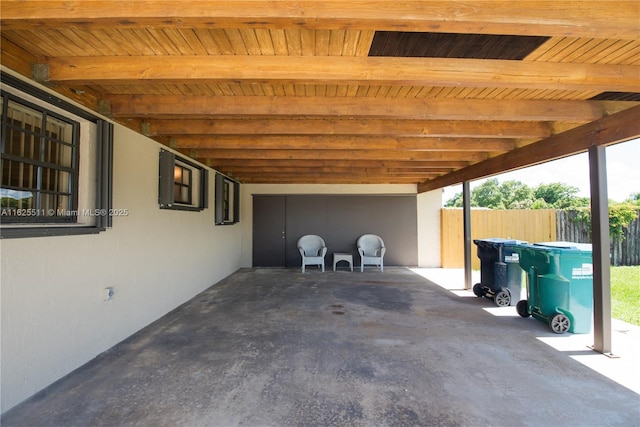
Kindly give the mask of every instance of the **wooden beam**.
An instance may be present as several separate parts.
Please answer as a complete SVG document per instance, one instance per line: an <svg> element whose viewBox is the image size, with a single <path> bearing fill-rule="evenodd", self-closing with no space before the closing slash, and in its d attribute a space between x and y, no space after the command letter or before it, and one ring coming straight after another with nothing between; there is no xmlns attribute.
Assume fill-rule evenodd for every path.
<svg viewBox="0 0 640 427"><path fill-rule="evenodd" d="M344 159L347 155L344 150L214 150L202 149L196 151L196 157L202 159L298 159L335 160ZM357 162L361 159L372 160L423 160L481 161L488 158L487 154L480 152L435 152L413 151L371 150L351 150L347 156Z"/></svg>
<svg viewBox="0 0 640 427"><path fill-rule="evenodd" d="M109 114L113 117L149 117L206 115L211 116L331 116L417 119L432 120L494 120L543 121L591 121L638 103L604 101L546 100L488 99L379 98L357 97L326 97L322 96L304 97L282 96L194 96L172 95L107 95L104 99L110 106Z"/></svg>
<svg viewBox="0 0 640 427"><path fill-rule="evenodd" d="M249 150L264 149L351 150L360 150L364 149L385 150L438 151L478 151L495 152L508 151L517 147L515 139L497 138L460 138L390 137L335 135L189 135L178 135L165 144L173 148L196 149L245 149Z"/></svg>
<svg viewBox="0 0 640 427"><path fill-rule="evenodd" d="M436 121L375 119L250 119L241 120L225 119L217 120L197 119L185 120L152 120L148 122L149 136L204 135L363 135L390 136L413 136L455 138L479 138L538 139L552 135L550 124L543 122L531 122L495 121L489 122L467 121Z"/></svg>
<svg viewBox="0 0 640 427"><path fill-rule="evenodd" d="M399 172L383 169L354 169L350 170L346 169L340 170L341 169L334 170L329 173L311 169L313 170L299 170L294 172L290 171L273 171L269 172L257 171L235 171L232 175L245 177L258 176L267 176L284 178L288 176L307 177L311 177L320 178L324 176L329 176L347 178L359 179L372 176L387 177L414 178L416 183L423 179L430 178L440 175L436 173L414 173L403 171Z"/></svg>
<svg viewBox="0 0 640 427"><path fill-rule="evenodd" d="M2 29L31 29L40 27L63 28L108 28L142 26L157 28L177 27L228 28L300 28L323 29L359 29L401 31L429 31L469 33L639 39L638 23L639 7L637 1L486 1L476 0L472 4L464 0L430 1L307 1L286 2L282 1L192 1L187 8L182 2L131 0L119 2L116 8L112 1L88 1L44 0L36 1L2 0Z"/></svg>
<svg viewBox="0 0 640 427"><path fill-rule="evenodd" d="M25 76L31 76L31 64L44 61L42 59L35 56L13 42L3 37L1 41L0 58L0 62L3 66L8 67L16 72L20 73Z"/></svg>
<svg viewBox="0 0 640 427"><path fill-rule="evenodd" d="M326 84L397 84L421 86L450 86L459 87L463 81L465 87L541 89L549 90L636 91L640 85L639 66L577 63L560 63L525 61L433 58L318 56L185 55L181 56L109 56L57 57L48 59L46 63L50 66L50 83L111 85L116 84L166 83L175 84L221 82L279 82L283 83L298 82Z"/></svg>
<svg viewBox="0 0 640 427"><path fill-rule="evenodd" d="M512 170L545 162L587 151L592 145L605 145L640 137L640 106L636 106L618 113L550 137L515 150L470 166L445 176L421 183L419 187L419 192L424 192L480 178L494 175Z"/></svg>
<svg viewBox="0 0 640 427"><path fill-rule="evenodd" d="M335 177L328 175L314 177L306 176L302 177L289 175L287 176L270 176L257 176L245 178L239 177L232 177L243 183L260 183L289 184L417 184L420 180L412 177L388 177L380 176L346 177Z"/></svg>
<svg viewBox="0 0 640 427"><path fill-rule="evenodd" d="M258 168L254 167L230 166L224 167L224 171L233 174L266 174L277 173L300 174L350 174L354 176L366 174L367 175L394 175L435 177L451 171L451 169L445 168L438 169L412 168L380 168L360 167L355 161L352 166L346 167L311 167L289 166L285 167L267 166Z"/></svg>
<svg viewBox="0 0 640 427"><path fill-rule="evenodd" d="M359 159L356 161L343 159L337 160L291 159L201 159L202 163L206 164L214 169L218 168L249 167L255 168L270 167L301 167L305 168L340 167L345 167L347 168L355 166L365 168L415 168L439 170L444 169L452 170L459 169L468 165L469 163L464 161L458 160L453 161L445 160L404 161L400 160L367 160Z"/></svg>
<svg viewBox="0 0 640 427"><path fill-rule="evenodd" d="M296 177L295 183L332 183L336 184L375 183L398 184L398 183L413 184L420 182L421 177L369 175L354 176L343 175L302 175ZM291 182L292 175L278 174L271 174L261 175L242 175L230 176L236 180L243 183L251 182L254 183L280 183Z"/></svg>
<svg viewBox="0 0 640 427"><path fill-rule="evenodd" d="M8 40L3 37L1 41L0 58L0 62L3 66L28 78L35 80L34 75L34 69L37 69L39 64L43 63L43 59L38 57L27 51L22 47L17 45L12 41ZM97 93L90 88L82 86L77 88L63 87L57 87L57 92L73 100L90 108L95 108L99 98Z"/></svg>

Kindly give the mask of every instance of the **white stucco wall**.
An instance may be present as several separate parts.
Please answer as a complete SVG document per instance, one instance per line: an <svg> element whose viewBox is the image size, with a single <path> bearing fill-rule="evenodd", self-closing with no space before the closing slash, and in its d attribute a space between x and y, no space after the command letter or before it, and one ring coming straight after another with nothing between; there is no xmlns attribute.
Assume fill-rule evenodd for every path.
<svg viewBox="0 0 640 427"><path fill-rule="evenodd" d="M129 215L113 217L113 228L96 235L10 239L0 240L0 411L4 412L90 360L240 268L252 266L252 194L416 194L416 185L241 185L240 223L234 225L214 226L214 170L209 174L209 208L199 212L161 210L158 206L158 157L161 146L153 141L116 124L114 138L114 171L113 209L127 209ZM441 204L441 190L417 195L418 257L420 267L440 266L439 212ZM114 287L114 298L108 302L103 299L105 287ZM85 155L81 169L95 160ZM90 189L83 192L90 198Z"/></svg>
<svg viewBox="0 0 640 427"><path fill-rule="evenodd" d="M418 194L417 199L417 206L418 212L417 216L418 226L418 261L419 267L441 267L441 227L440 227L442 203L442 190L438 189L433 191Z"/></svg>
<svg viewBox="0 0 640 427"><path fill-rule="evenodd" d="M209 208L199 212L160 210L158 206L158 143L116 124L114 139L114 178L113 209L128 209L128 216L113 217L113 228L97 235L12 239L0 240L1 262L1 403L3 412L85 363L241 267L242 239L243 223L227 226L214 226L214 172L209 173ZM114 287L114 300L104 301L104 287Z"/></svg>
<svg viewBox="0 0 640 427"><path fill-rule="evenodd" d="M97 235L0 240L1 262L1 313L2 408L3 412L80 366L238 269L252 265L252 194L416 194L416 185L241 185L240 223L229 226L213 226L214 172L209 173L209 208L201 212L159 210L157 201L159 144L116 124L114 143L114 209L128 209L129 216L113 217L113 228ZM418 255L419 267L440 266L439 214L441 203L441 190L417 195ZM112 301L104 301L104 288L111 286L116 291Z"/></svg>
<svg viewBox="0 0 640 427"><path fill-rule="evenodd" d="M359 184L348 185L316 184L249 184L241 186L241 201L240 212L242 232L242 266L251 268L252 262L252 245L253 195L258 194L378 194L382 195L397 194L416 194L418 186L410 184L373 184L369 185ZM432 192L417 194L418 263L420 267L440 267L440 212L442 201L442 190L430 191Z"/></svg>

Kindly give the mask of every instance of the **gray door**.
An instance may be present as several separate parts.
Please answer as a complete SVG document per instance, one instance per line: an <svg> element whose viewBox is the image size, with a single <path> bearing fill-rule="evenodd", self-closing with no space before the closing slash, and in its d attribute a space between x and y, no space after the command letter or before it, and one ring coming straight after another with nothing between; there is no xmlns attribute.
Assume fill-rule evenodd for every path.
<svg viewBox="0 0 640 427"><path fill-rule="evenodd" d="M304 235L313 234L321 236L326 242L328 229L327 218L327 196L319 195L298 195L296 196L287 196L286 203L286 228L287 232L286 255L286 267L290 267L301 266L301 257L297 248L297 240ZM325 264L331 263L328 255L325 259Z"/></svg>
<svg viewBox="0 0 640 427"><path fill-rule="evenodd" d="M381 235L387 248L384 265L417 266L417 212L415 195L302 195L264 196L255 195L253 201L253 232L254 236L253 253L253 265L257 267L300 267L300 257L296 245L298 238L305 234L319 234L325 241L328 248L325 264L331 266L333 252L352 253L355 267L360 262L356 247L356 240L360 235L369 233Z"/></svg>
<svg viewBox="0 0 640 427"><path fill-rule="evenodd" d="M286 248L286 241L285 214L286 200L285 196L253 196L253 267L281 267L285 266Z"/></svg>

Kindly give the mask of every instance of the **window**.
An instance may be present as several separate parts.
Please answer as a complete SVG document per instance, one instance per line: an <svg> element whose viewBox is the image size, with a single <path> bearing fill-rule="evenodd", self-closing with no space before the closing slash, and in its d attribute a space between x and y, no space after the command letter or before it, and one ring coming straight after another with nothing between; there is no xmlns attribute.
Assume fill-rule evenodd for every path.
<svg viewBox="0 0 640 427"><path fill-rule="evenodd" d="M205 169L186 159L177 156L173 153L166 150L161 150L159 160L159 204L161 209L166 209L200 211L207 208L208 184L208 175Z"/></svg>
<svg viewBox="0 0 640 427"><path fill-rule="evenodd" d="M215 225L221 225L234 224L239 222L239 193L240 187L239 183L218 173L216 175L215 216Z"/></svg>
<svg viewBox="0 0 640 427"><path fill-rule="evenodd" d="M191 178L192 174L189 168L178 163L176 163L174 167L174 203L177 203L187 205L191 205L192 201L192 187L193 183Z"/></svg>
<svg viewBox="0 0 640 427"><path fill-rule="evenodd" d="M71 214L77 209L78 153L79 123L59 116L44 108L18 99L7 93L2 93L2 108L2 196L0 203L3 220L9 223L66 222L76 222L77 216Z"/></svg>
<svg viewBox="0 0 640 427"><path fill-rule="evenodd" d="M113 126L82 109L3 72L1 76L3 85L0 95L0 180L0 211L1 217L0 236L5 238L97 233L111 226L111 217L108 213L111 207L112 163L112 144Z"/></svg>

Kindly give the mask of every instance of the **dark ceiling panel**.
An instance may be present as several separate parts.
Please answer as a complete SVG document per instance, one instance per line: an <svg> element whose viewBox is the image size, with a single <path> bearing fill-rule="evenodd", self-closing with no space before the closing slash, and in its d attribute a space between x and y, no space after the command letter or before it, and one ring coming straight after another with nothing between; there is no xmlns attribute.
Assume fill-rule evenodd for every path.
<svg viewBox="0 0 640 427"><path fill-rule="evenodd" d="M399 32L377 31L368 56L406 57L462 58L483 59L521 60L547 40L549 37L474 34L432 33L412 32Z"/></svg>
<svg viewBox="0 0 640 427"><path fill-rule="evenodd" d="M623 101L640 101L640 93L632 92L604 92L591 98L591 100L602 100Z"/></svg>

